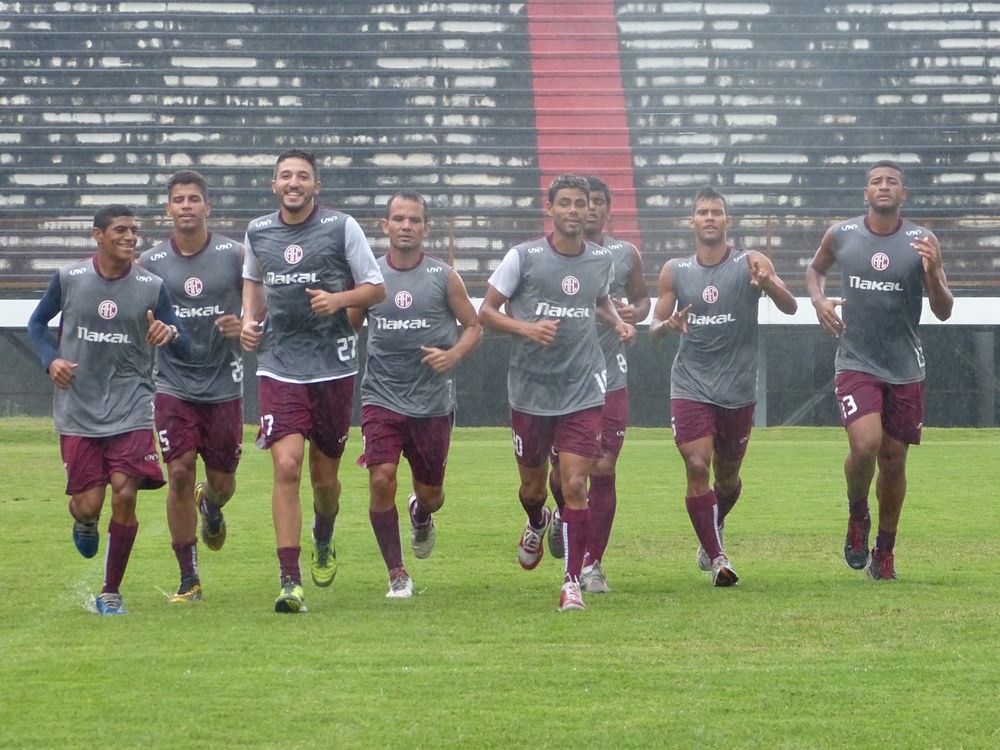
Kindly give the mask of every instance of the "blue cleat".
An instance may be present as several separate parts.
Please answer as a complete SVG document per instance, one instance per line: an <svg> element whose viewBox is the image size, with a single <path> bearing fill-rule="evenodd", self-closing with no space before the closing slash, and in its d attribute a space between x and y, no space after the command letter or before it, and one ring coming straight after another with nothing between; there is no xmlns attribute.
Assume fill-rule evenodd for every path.
<svg viewBox="0 0 1000 750"><path fill-rule="evenodd" d="M95 557L98 551L100 534L98 528L98 522L95 518L94 522L84 523L78 521L74 521L72 532L73 541L79 553L85 558L91 558Z"/></svg>
<svg viewBox="0 0 1000 750"><path fill-rule="evenodd" d="M95 597L95 607L98 613L104 616L123 615L127 614L127 610L124 607L122 596L116 592L106 592Z"/></svg>

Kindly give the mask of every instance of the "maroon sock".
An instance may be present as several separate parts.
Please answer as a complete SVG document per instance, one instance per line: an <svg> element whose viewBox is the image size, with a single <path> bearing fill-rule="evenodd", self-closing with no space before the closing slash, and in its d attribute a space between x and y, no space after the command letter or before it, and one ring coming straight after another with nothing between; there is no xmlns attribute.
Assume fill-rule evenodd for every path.
<svg viewBox="0 0 1000 750"><path fill-rule="evenodd" d="M717 523L717 500L714 491L710 490L706 495L685 498L687 510L693 526L701 544L709 558L713 560L722 553L722 548L718 538Z"/></svg>
<svg viewBox="0 0 1000 750"><path fill-rule="evenodd" d="M590 565L602 559L609 540L615 516L617 503L616 490L616 475L591 476L588 494L588 505L591 511L591 523L590 542L587 549L585 565Z"/></svg>
<svg viewBox="0 0 1000 750"><path fill-rule="evenodd" d="M556 505L561 511L565 506L564 498L562 492L561 485L555 480L558 475L558 467L555 467L550 471L548 480L550 493L551 493Z"/></svg>
<svg viewBox="0 0 1000 750"><path fill-rule="evenodd" d="M197 545L195 540L190 542L179 542L172 543L172 548L175 554L180 570L180 575L182 580L191 580L200 581L197 559Z"/></svg>
<svg viewBox="0 0 1000 750"><path fill-rule="evenodd" d="M417 498L412 505L412 508L408 508L409 515L412 523L416 525L425 525L431 518L433 514L425 510Z"/></svg>
<svg viewBox="0 0 1000 750"><path fill-rule="evenodd" d="M591 512L589 508L583 509L572 509L567 507L562 509L561 516L564 526L566 550L566 580L578 581L582 570L584 556L590 539L591 527Z"/></svg>
<svg viewBox="0 0 1000 750"><path fill-rule="evenodd" d="M858 522L862 522L870 519L868 498L866 497L857 501L849 500L849 513L850 519Z"/></svg>
<svg viewBox="0 0 1000 750"><path fill-rule="evenodd" d="M381 553L387 568L390 571L403 566L403 562L399 528L399 520L397 508L393 506L390 510L379 512L369 511L370 521Z"/></svg>
<svg viewBox="0 0 1000 750"><path fill-rule="evenodd" d="M126 526L111 519L108 529L109 539L106 563L106 575L102 593L118 592L126 569L137 532L138 526Z"/></svg>
<svg viewBox="0 0 1000 750"><path fill-rule="evenodd" d="M719 521L720 525L722 524L739 499L742 491L742 481L740 479L735 490L732 494L727 494L719 489L717 482L712 486L717 498Z"/></svg>
<svg viewBox="0 0 1000 750"><path fill-rule="evenodd" d="M890 533L879 530L876 537L876 546L881 553L886 554L893 554L894 546L896 538L896 533L894 532Z"/></svg>
<svg viewBox="0 0 1000 750"><path fill-rule="evenodd" d="M302 581L299 562L301 551L301 546L292 546L290 547L281 547L277 548L277 555L280 567L280 578L282 582L288 577L300 585Z"/></svg>
<svg viewBox="0 0 1000 750"><path fill-rule="evenodd" d="M336 516L324 516L316 512L314 507L314 515L313 535L315 540L320 543L329 543L333 536Z"/></svg>
<svg viewBox="0 0 1000 750"><path fill-rule="evenodd" d="M543 528L544 522L544 510L545 506L544 502L536 505L531 505L519 494L519 500L528 517L529 522L533 528L538 529Z"/></svg>

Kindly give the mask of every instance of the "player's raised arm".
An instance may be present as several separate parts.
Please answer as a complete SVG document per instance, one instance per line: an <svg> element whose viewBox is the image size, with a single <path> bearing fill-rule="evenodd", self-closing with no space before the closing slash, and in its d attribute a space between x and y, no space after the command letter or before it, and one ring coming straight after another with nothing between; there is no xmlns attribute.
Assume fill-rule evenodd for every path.
<svg viewBox="0 0 1000 750"><path fill-rule="evenodd" d="M763 254L756 251L747 255L747 261L751 276L751 283L769 297L780 311L791 316L797 309L797 301L785 284L775 271L772 261Z"/></svg>

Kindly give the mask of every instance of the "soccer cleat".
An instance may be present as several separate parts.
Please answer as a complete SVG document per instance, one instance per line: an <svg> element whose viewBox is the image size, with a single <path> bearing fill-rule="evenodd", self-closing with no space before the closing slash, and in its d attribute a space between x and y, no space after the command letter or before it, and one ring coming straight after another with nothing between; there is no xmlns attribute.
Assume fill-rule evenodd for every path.
<svg viewBox="0 0 1000 750"><path fill-rule="evenodd" d="M739 579L728 558L724 554L716 557L712 562L712 569L713 585L716 587L728 587L736 585Z"/></svg>
<svg viewBox="0 0 1000 750"><path fill-rule="evenodd" d="M198 601L202 599L202 588L200 582L196 580L182 580L179 588L177 592L168 598L168 603L178 603Z"/></svg>
<svg viewBox="0 0 1000 750"><path fill-rule="evenodd" d="M414 514L417 504L416 494L411 494L408 503L408 509L411 526L411 546L415 557L419 559L425 559L430 556L436 541L436 530L432 516L425 523L417 523L414 518Z"/></svg>
<svg viewBox="0 0 1000 750"><path fill-rule="evenodd" d="M389 589L385 598L411 598L413 595L413 582L404 567L394 568L390 573Z"/></svg>
<svg viewBox="0 0 1000 750"><path fill-rule="evenodd" d="M281 593L275 602L275 612L280 613L296 613L306 611L304 604L304 593L301 584L296 582L291 576L286 576L283 580Z"/></svg>
<svg viewBox="0 0 1000 750"><path fill-rule="evenodd" d="M891 553L885 554L881 553L879 549L876 547L871 550L870 560L867 567L867 573L869 578L876 581L887 580L896 580L897 576L894 569L894 555Z"/></svg>
<svg viewBox="0 0 1000 750"><path fill-rule="evenodd" d="M844 557L848 566L855 570L864 570L869 563L869 552L868 543L871 525L870 517L862 521L849 520L844 549Z"/></svg>
<svg viewBox="0 0 1000 750"><path fill-rule="evenodd" d="M578 581L567 581L562 586L558 610L561 612L572 611L581 611L587 608L582 598L581 585Z"/></svg>
<svg viewBox="0 0 1000 750"><path fill-rule="evenodd" d="M591 566L585 567L581 573L580 582L580 587L584 592L597 594L604 593L609 593L613 590L608 586L606 579L606 575L599 560Z"/></svg>
<svg viewBox="0 0 1000 750"><path fill-rule="evenodd" d="M707 553L702 546L699 546L696 556L696 563L700 570L707 572L712 572L712 562ZM720 544L722 547L723 531L723 527L721 524L718 528L718 533Z"/></svg>
<svg viewBox="0 0 1000 750"><path fill-rule="evenodd" d="M311 576L315 585L319 587L326 587L331 585L337 573L337 565L335 539L331 537L330 543L319 543L313 538L314 547L311 558Z"/></svg>
<svg viewBox="0 0 1000 750"><path fill-rule="evenodd" d="M549 526L547 538L549 552L554 558L563 559L565 554L565 547L562 522L560 509L557 507L553 512L551 522Z"/></svg>
<svg viewBox="0 0 1000 750"><path fill-rule="evenodd" d="M97 612L103 616L122 615L128 614L124 606L122 596L117 592L105 592L95 597L95 607Z"/></svg>
<svg viewBox="0 0 1000 750"><path fill-rule="evenodd" d="M221 511L216 518L208 514L207 500L204 496L204 483L200 482L195 485L194 495L201 519L200 531L202 540L210 550L216 551L222 548L226 540L226 523Z"/></svg>
<svg viewBox="0 0 1000 750"><path fill-rule="evenodd" d="M521 567L527 570L532 570L538 565L544 554L543 537L552 519L552 512L546 506L543 510L543 525L538 530L531 526L530 521L526 525L518 546L518 557Z"/></svg>
<svg viewBox="0 0 1000 750"><path fill-rule="evenodd" d="M72 529L72 535L74 543L79 553L85 558L91 558L95 557L98 551L100 534L98 528L98 522L96 518L94 521L86 523L74 521Z"/></svg>

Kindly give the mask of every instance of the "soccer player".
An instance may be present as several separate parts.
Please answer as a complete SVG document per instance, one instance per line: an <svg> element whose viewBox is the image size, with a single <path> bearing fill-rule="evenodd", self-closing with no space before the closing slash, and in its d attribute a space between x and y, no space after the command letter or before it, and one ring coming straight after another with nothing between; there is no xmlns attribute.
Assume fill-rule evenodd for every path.
<svg viewBox="0 0 1000 750"><path fill-rule="evenodd" d="M590 536L590 512L587 506L587 482L594 460L601 456L601 421L607 378L595 322L597 313L614 326L620 341L634 342L635 327L623 321L608 298L614 263L612 251L586 241L582 234L588 210L590 189L586 178L564 174L550 183L545 210L553 222L553 234L525 242L510 249L491 277L479 314L482 325L513 336L508 376L508 388L515 456L520 474L519 498L528 519L519 543L518 558L523 569L535 569L543 557L543 538L552 516L545 504L549 454L554 448L559 454L559 472L564 504L562 515L564 543L566 547L565 572L559 603L559 611L585 610L580 583L584 555ZM510 315L500 311L507 304Z"/></svg>
<svg viewBox="0 0 1000 750"><path fill-rule="evenodd" d="M330 586L336 574L337 562L333 535L341 488L338 472L352 417L354 381L358 368L357 337L345 310L351 306L370 307L385 298L383 278L363 231L351 216L316 204L321 184L314 154L295 148L278 155L271 186L280 210L251 221L246 232L241 342L245 350L258 352L260 423L257 445L271 452L274 477L272 508L282 589L275 603L275 612L296 613L305 610L299 559L303 518L299 493L306 444L309 440L309 474L312 486L314 518L311 574L316 586Z"/></svg>
<svg viewBox="0 0 1000 750"><path fill-rule="evenodd" d="M411 545L416 559L428 558L437 539L433 515L444 503L443 481L456 405L453 368L476 349L483 333L474 307L459 274L445 263L422 253L422 244L429 232L426 201L418 192L401 191L389 198L381 227L389 242L388 253L377 260L387 289L384 301L367 308L350 308L349 315L359 331L367 316L368 336L366 365L361 387L363 456L370 480L370 521L389 575L388 598L411 598L414 584L404 565L396 504L397 470L401 454L410 464L413 488L408 500Z"/></svg>
<svg viewBox="0 0 1000 750"><path fill-rule="evenodd" d="M671 370L671 421L675 441L685 465L687 483L685 500L687 510L700 544L695 560L702 571L711 572L715 587L735 586L739 579L722 547L722 531L725 519L740 497L742 486L739 474L752 428L757 392L758 342L758 302L763 292L785 315L796 312L797 301L776 273L770 260L760 252L740 250L728 244L726 233L730 223L726 198L709 186L697 192L689 225L693 232L696 252L692 256L668 260L658 278L658 296L649 331L654 342L674 331L682 336Z"/></svg>
<svg viewBox="0 0 1000 750"><path fill-rule="evenodd" d="M808 291L822 329L840 340L835 359L835 390L849 442L849 453L845 463L849 520L843 555L849 568L866 571L873 580L895 580L894 549L898 525L906 491L906 461L909 445L920 443L923 414L924 390L924 361L918 328L925 289L932 313L941 321L949 319L955 302L946 280L939 241L932 232L900 217L900 210L908 194L902 166L886 159L868 167L864 195L869 212L829 227L806 273ZM870 516L868 498L877 465L876 493L879 511L876 544L869 553ZM825 291L826 273L838 264L842 280L842 298L827 298ZM835 310L842 305L842 318Z"/></svg>
<svg viewBox="0 0 1000 750"><path fill-rule="evenodd" d="M201 517L201 538L210 550L220 550L226 539L226 523L221 510L235 492L235 473L242 451L242 358L239 344L243 254L241 243L208 230L207 219L211 210L205 178L194 170L181 170L168 179L166 212L173 222L173 236L141 254L139 264L164 280L179 316L196 347L193 359L183 360L168 349L157 352L155 420L161 452L167 465L168 483L166 510L172 545L180 570L180 586L169 602L199 601L202 592L197 553L197 532L199 512ZM195 484L197 455L202 455L206 479Z"/></svg>
<svg viewBox="0 0 1000 750"><path fill-rule="evenodd" d="M101 615L126 615L120 588L137 532L136 502L138 490L161 488L164 483L153 432L153 348L167 347L179 357L191 356L190 342L179 327L167 288L158 277L132 264L138 235L133 212L125 206L113 204L99 208L94 217L92 234L98 246L95 256L58 270L29 320L28 329L32 344L55 387L52 413L66 471L73 540L81 556L93 559L99 549L99 519L110 484L111 505L104 585L94 604ZM58 342L48 332L48 322L61 313Z"/></svg>
<svg viewBox="0 0 1000 750"><path fill-rule="evenodd" d="M611 591L602 564L603 556L609 541L617 507L616 464L623 445L628 419L627 363L626 348L611 325L598 321L598 336L606 361L607 385L602 420L601 443L602 455L593 465L589 479L588 503L591 513L591 536L585 555L580 581L582 590L589 593L607 593ZM604 235L611 204L611 192L605 182L595 177L587 176L590 191L588 211L584 225L584 238L609 250L614 258L614 274L610 289L610 297L623 321L634 326L645 319L650 309L650 301L643 273L642 258L633 244ZM563 501L557 468L558 455L552 455L553 470L549 474L550 489L557 504L548 532L549 549L555 557L564 558L561 513Z"/></svg>

